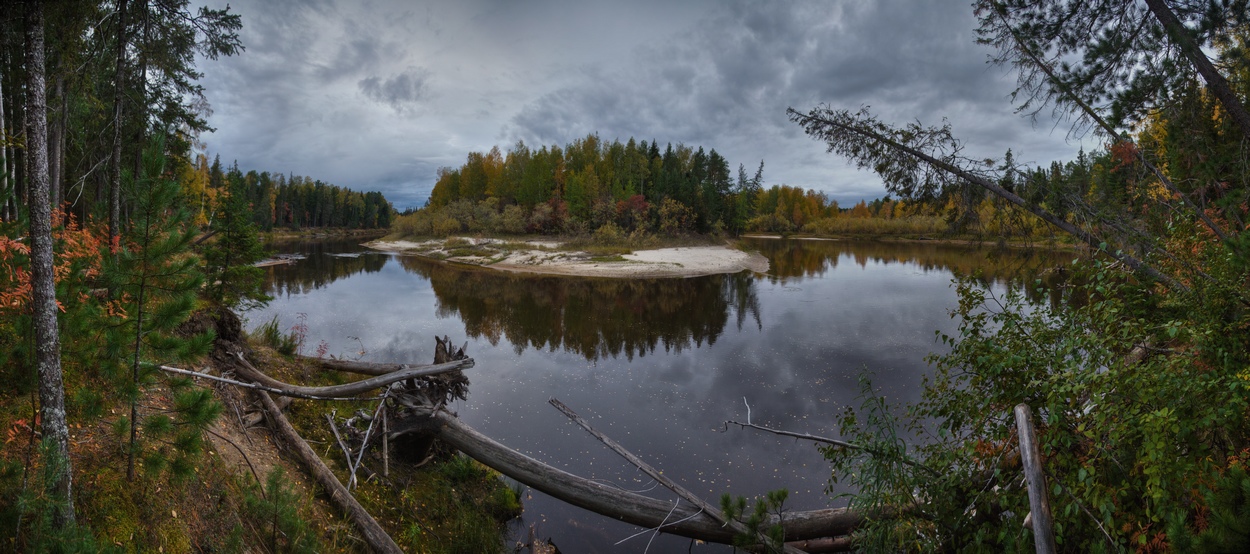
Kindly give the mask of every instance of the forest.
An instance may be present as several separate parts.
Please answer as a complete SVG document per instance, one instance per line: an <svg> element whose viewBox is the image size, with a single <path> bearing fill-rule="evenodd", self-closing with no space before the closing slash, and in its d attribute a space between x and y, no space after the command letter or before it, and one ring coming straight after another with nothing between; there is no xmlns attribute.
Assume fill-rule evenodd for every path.
<svg viewBox="0 0 1250 554"><path fill-rule="evenodd" d="M441 168L427 206L396 219L394 231L403 236L442 236L461 233L596 235L607 236L643 234L676 235L739 235L745 232L842 236L850 235L1071 241L1035 215L1017 210L1001 198L980 188L942 187L920 194L889 195L843 207L820 191L783 184L764 185L763 161L751 176L742 164L732 174L727 160L714 149L669 144L661 151L656 141L605 141L592 133L565 146L553 145L532 149L521 140L505 153L494 147L488 153L470 152L462 166ZM1085 214L1071 213L1074 198L1088 206L1121 206L1126 200L1130 179L1111 150L1102 148L1089 155L1082 150L1074 160L1053 162L1046 167L1027 167L1014 161L1010 150L994 169L1002 186L1036 203L1048 205L1064 217L1081 217Z"/></svg>
<svg viewBox="0 0 1250 554"><path fill-rule="evenodd" d="M244 174L236 162L224 172L219 156L209 165L205 154L198 154L192 164L183 166L184 172L179 175L179 183L188 204L194 212L195 224L207 225L220 196L231 191L240 191L251 214L251 222L263 232L278 228L297 229L310 228L389 229L395 210L380 192L359 192L306 177L252 170Z"/></svg>
<svg viewBox="0 0 1250 554"><path fill-rule="evenodd" d="M353 191L308 177L242 169L209 160L200 137L210 111L194 61L239 55L244 48L237 35L242 19L227 8L194 7L181 0L17 2L0 11L0 381L0 418L6 434L0 457L0 551L189 551L191 546L241 551L247 543L265 543L249 518L267 518L286 538L266 543L270 551L315 543L281 469L242 482L213 459L205 437L213 437L224 407L214 390L162 375L159 364L202 364L224 337L218 330L240 334L233 311L266 303L262 270L252 265L266 255L260 233L277 228L388 228L394 209L381 193ZM198 506L191 499L219 494L224 511Z"/></svg>

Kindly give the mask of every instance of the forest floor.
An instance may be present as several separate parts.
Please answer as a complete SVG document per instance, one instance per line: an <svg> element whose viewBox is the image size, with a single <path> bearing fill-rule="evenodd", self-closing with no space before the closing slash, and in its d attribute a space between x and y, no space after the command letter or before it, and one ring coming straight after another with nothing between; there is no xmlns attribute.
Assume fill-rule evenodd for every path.
<svg viewBox="0 0 1250 554"><path fill-rule="evenodd" d="M279 551L368 552L354 525L344 518L280 440L269 430L250 393L230 385L199 379L195 386L209 387L223 410L207 430L203 452L194 461L192 477L177 479L143 465L134 481L126 477L125 435L116 428L126 406L107 407L105 416L85 422L71 410L71 456L74 472L75 504L79 522L89 527L99 544L129 552L275 552ZM415 461L392 445L387 478L376 474L362 481L352 494L405 550L415 552L506 551L506 522L520 514L519 493L495 472L443 446L426 464ZM31 396L0 394L0 427L8 432L0 457L0 551L40 550L31 544L36 530L13 534L22 521L41 521L38 500L31 509L16 500L38 494L41 463L31 422ZM338 384L355 378L341 372L323 369L316 362L278 353L273 348L243 335L237 317L224 324L201 312L187 324L190 333L217 327L218 341L214 353L188 368L229 375L236 362L231 353L243 350L258 368L279 380L307 385ZM327 424L326 415L337 411L339 420L357 410L372 412L376 401L342 402L332 404L296 399L285 410L286 416L343 483L349 472ZM143 409L157 413L174 407L174 392L160 380L146 391ZM365 468L380 469L384 463L375 445L364 457ZM66 378L69 386L88 376L75 373ZM160 447L155 443L144 446L144 452Z"/></svg>
<svg viewBox="0 0 1250 554"><path fill-rule="evenodd" d="M419 241L399 240L378 240L364 244L369 248L459 263L481 266L504 271L573 276L617 278L642 278L687 277L732 273L748 270L763 273L768 271L769 263L765 257L757 253L740 250L728 244L708 244L640 249L626 249L622 252L604 251L592 247L582 250L558 240L547 239L509 240L489 238L454 237L446 239L432 239Z"/></svg>

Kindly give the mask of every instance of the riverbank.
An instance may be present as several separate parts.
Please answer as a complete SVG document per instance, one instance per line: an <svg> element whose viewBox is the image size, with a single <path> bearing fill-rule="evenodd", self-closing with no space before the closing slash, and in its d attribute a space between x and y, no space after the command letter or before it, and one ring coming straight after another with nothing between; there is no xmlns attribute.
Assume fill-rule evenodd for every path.
<svg viewBox="0 0 1250 554"><path fill-rule="evenodd" d="M260 233L263 243L282 242L296 240L334 238L349 238L368 239L382 237L387 233L388 229L324 228L311 227L299 229L276 228L270 231Z"/></svg>
<svg viewBox="0 0 1250 554"><path fill-rule="evenodd" d="M512 272L573 276L616 278L673 278L735 273L745 270L763 273L769 270L769 261L761 254L739 250L727 244L643 249L624 254L598 255L583 251L562 250L560 242L552 240L507 241L499 239L454 237L445 240L437 239L422 241L372 241L363 245L376 250L394 252Z"/></svg>
<svg viewBox="0 0 1250 554"><path fill-rule="evenodd" d="M1001 240L997 239L989 240L962 235L937 237L925 236L873 235L855 235L837 236L798 234L782 235L770 233L744 234L741 238L748 239L826 241L870 241L890 243L940 244L979 247L997 247L1017 249L1027 249L1040 248L1052 250L1089 250L1087 245L1065 241L1047 240L1025 240L1021 239Z"/></svg>

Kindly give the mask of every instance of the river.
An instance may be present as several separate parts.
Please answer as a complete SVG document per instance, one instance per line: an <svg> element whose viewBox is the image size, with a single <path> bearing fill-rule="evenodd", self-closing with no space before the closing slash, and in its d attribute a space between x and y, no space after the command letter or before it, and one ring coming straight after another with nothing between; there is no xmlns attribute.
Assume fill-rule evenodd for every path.
<svg viewBox="0 0 1250 554"><path fill-rule="evenodd" d="M958 323L949 316L957 301L952 279L976 274L978 282L999 294L1010 288L1034 290L1043 270L1068 263L1074 254L1044 251L1006 250L924 242L831 241L752 239L746 243L770 258L770 271L683 279L621 280L533 276L454 266L414 257L370 251L351 242L316 241L281 243L277 251L306 256L292 265L267 268L272 303L245 316L251 329L277 315L284 329L302 321L307 327L306 354L320 347L329 354L371 361L432 362L435 336L447 335L475 358L469 398L450 407L470 425L510 447L567 471L669 500L674 498L546 403L556 397L635 454L715 505L724 492L749 497L784 487L790 491L787 508L808 509L846 505L840 487L827 494L829 467L812 445L751 430L724 427L724 421L749 419L759 425L836 437L833 417L847 405L858 405L858 377L866 372L891 403L918 400L927 354L943 350L936 333L954 333ZM568 506L534 491L526 491L519 537L533 524L565 552L643 552L652 536L649 532L616 545L641 529ZM687 552L690 540L662 535L650 543L649 552ZM728 548L700 546L696 551L729 552ZM1032 292L1035 301L1054 301L1043 292Z"/></svg>

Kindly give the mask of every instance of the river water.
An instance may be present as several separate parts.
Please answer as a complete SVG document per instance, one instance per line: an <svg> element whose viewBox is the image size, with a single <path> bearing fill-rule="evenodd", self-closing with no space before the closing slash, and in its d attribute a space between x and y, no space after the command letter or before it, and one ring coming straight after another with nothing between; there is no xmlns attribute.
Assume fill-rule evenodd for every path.
<svg viewBox="0 0 1250 554"><path fill-rule="evenodd" d="M246 315L250 329L277 315L284 329L302 321L307 326L306 353L320 346L329 354L369 361L432 362L436 336L447 335L474 358L469 399L451 406L466 423L505 445L569 472L669 500L674 498L547 404L556 397L623 446L715 505L723 493L750 497L781 488L790 490L787 508L811 509L846 505L838 487L827 493L829 467L813 445L725 425L726 420L747 421L789 430L836 437L833 417L848 405L858 405L860 374L870 374L877 389L893 403L918 400L927 354L944 350L935 333L954 333L958 323L949 316L957 301L952 278L969 276L999 294L1010 288L1033 290L1046 269L1066 264L1073 254L922 243L753 239L746 242L771 260L768 275L740 274L681 279L620 280L520 275L371 251L350 242L315 241L278 244L277 251L306 256L292 265L267 268L273 303ZM524 516L515 528L521 541L532 525L566 552L643 552L652 538L650 532L616 544L643 529L589 513L527 489ZM648 552L687 552L690 540L660 535L650 544ZM728 548L698 544L695 551L728 552ZM1053 301L1044 293L1032 292L1035 301Z"/></svg>

